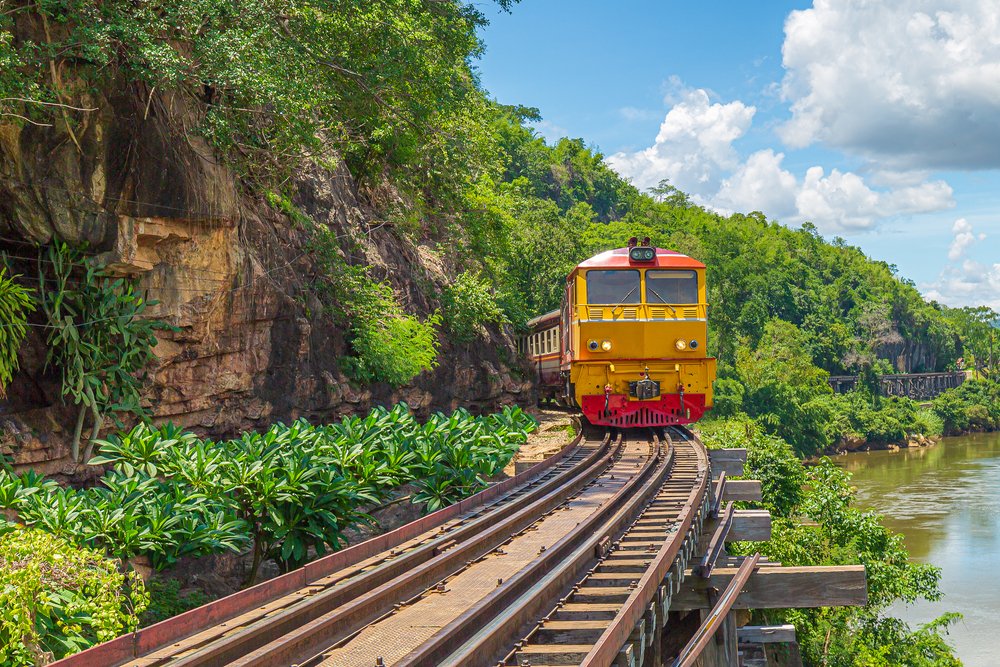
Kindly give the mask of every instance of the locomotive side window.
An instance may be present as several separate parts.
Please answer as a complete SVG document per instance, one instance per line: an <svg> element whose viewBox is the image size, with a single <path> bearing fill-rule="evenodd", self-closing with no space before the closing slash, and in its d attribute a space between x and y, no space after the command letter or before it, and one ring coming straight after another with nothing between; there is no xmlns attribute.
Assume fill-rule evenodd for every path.
<svg viewBox="0 0 1000 667"><path fill-rule="evenodd" d="M695 271L677 270L648 270L646 274L647 303L685 304L698 304L698 292L697 275Z"/></svg>
<svg viewBox="0 0 1000 667"><path fill-rule="evenodd" d="M640 283L640 275L638 270L591 270L586 273L587 291L587 303L592 304L610 305L625 304L637 304L641 302Z"/></svg>

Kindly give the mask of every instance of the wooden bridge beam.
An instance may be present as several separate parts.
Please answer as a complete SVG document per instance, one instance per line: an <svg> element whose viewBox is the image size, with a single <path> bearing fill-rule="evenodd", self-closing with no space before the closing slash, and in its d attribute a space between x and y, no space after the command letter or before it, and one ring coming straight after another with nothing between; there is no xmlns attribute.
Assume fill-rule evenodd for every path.
<svg viewBox="0 0 1000 667"><path fill-rule="evenodd" d="M742 476L744 473L744 466L747 456L747 450L744 448L734 448L730 449L714 449L708 450L709 458L711 464L713 479L717 479L723 471L727 477Z"/></svg>
<svg viewBox="0 0 1000 667"><path fill-rule="evenodd" d="M766 510L735 510L732 524L727 541L767 541L771 538L772 520L770 513Z"/></svg>
<svg viewBox="0 0 1000 667"><path fill-rule="evenodd" d="M759 480L727 480L723 495L722 502L738 501L758 502L762 500L761 491L761 484Z"/></svg>
<svg viewBox="0 0 1000 667"><path fill-rule="evenodd" d="M864 565L849 565L845 566L761 567L753 574L734 605L735 609L803 608L834 606L859 606L867 603L867 588ZM738 568L715 568L709 579L705 580L688 573L671 603L671 611L677 611L712 608L709 599L709 589L724 590L736 572Z"/></svg>

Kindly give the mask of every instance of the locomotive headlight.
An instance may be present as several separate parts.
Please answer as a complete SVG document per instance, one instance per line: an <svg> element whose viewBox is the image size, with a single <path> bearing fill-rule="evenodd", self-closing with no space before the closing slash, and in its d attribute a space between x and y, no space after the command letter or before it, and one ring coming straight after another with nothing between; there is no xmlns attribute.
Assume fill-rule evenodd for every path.
<svg viewBox="0 0 1000 667"><path fill-rule="evenodd" d="M590 351L595 352L599 349L599 345L598 341L591 339L593 340L589 340L587 346Z"/></svg>
<svg viewBox="0 0 1000 667"><path fill-rule="evenodd" d="M649 247L634 247L630 249L629 255L630 261L646 262L653 261L656 256L656 249Z"/></svg>
<svg viewBox="0 0 1000 667"><path fill-rule="evenodd" d="M682 339L677 339L675 342L675 348L679 351L683 351L687 349L688 345L686 341Z"/></svg>
<svg viewBox="0 0 1000 667"><path fill-rule="evenodd" d="M691 350L697 349L699 345L698 340L694 339L690 341L689 346Z"/></svg>
<svg viewBox="0 0 1000 667"><path fill-rule="evenodd" d="M610 340L603 340L601 343L601 349L606 352L611 350L612 348L612 344Z"/></svg>

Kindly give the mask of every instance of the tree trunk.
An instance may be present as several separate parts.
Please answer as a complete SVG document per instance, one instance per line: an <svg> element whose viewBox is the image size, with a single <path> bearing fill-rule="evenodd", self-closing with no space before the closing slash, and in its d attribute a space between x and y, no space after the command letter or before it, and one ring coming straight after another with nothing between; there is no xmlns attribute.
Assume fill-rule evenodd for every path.
<svg viewBox="0 0 1000 667"><path fill-rule="evenodd" d="M263 540L258 534L254 540L253 557L250 572L245 583L247 587L252 586L258 573L259 568L263 560L264 551Z"/></svg>
<svg viewBox="0 0 1000 667"><path fill-rule="evenodd" d="M82 432L85 417L87 409L86 405L81 404L74 432L71 448L71 455L74 463L79 463L79 451Z"/></svg>
<svg viewBox="0 0 1000 667"><path fill-rule="evenodd" d="M94 445L94 441L97 437L103 424L103 417L98 408L92 392L90 392L91 405L91 409L93 416L93 421L90 438L85 450L82 462L86 464L92 456Z"/></svg>

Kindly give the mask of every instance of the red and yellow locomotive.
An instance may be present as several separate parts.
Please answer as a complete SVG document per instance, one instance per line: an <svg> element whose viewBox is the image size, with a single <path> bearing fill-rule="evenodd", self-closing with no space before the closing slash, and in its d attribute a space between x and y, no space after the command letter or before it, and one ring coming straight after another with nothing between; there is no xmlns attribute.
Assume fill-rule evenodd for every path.
<svg viewBox="0 0 1000 667"><path fill-rule="evenodd" d="M591 424L619 427L663 426L696 422L712 407L712 384L715 378L716 360L706 355L707 303L705 265L683 254L650 246L647 238L640 243L633 237L627 247L608 251L582 262L569 274L561 308L529 321L530 333L521 340L522 349L535 367L540 395L580 408Z"/></svg>

